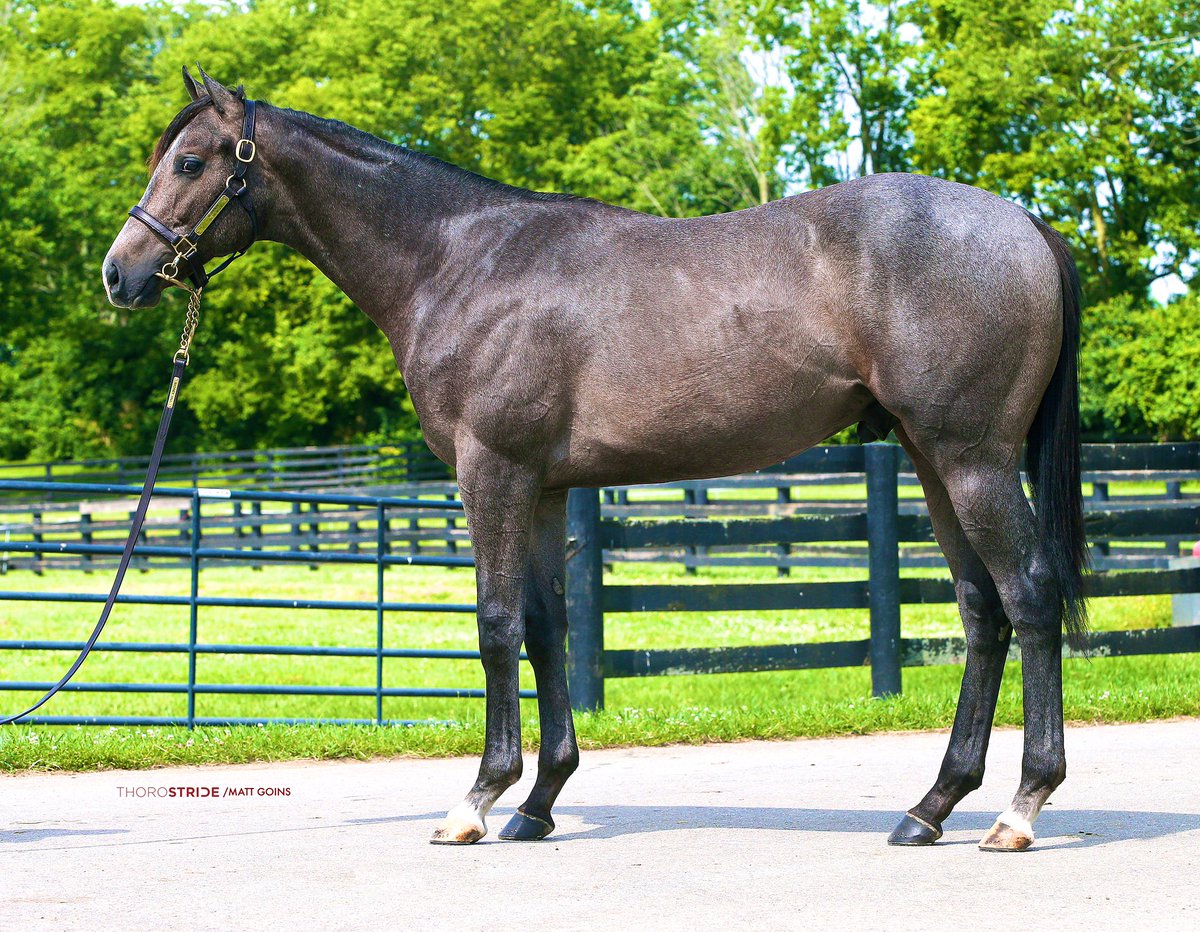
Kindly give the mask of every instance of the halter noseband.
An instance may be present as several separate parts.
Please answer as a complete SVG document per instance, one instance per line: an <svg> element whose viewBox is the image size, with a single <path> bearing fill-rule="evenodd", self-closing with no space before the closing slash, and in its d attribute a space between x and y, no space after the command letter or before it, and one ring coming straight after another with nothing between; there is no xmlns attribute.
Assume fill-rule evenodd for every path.
<svg viewBox="0 0 1200 932"><path fill-rule="evenodd" d="M143 224L173 249L175 255L155 275L169 282L187 288L179 279L180 269L184 269L196 292L202 290L211 278L223 270L234 260L244 254L258 237L257 217L249 198L245 197L248 187L246 172L256 156L255 132L255 101L246 99L244 103L244 118L242 134L233 151L237 162L234 172L227 177L225 188L213 202L197 224L187 234L178 234L137 204L129 210L129 215ZM197 255L199 239L230 202L236 202L247 212L251 225L251 240L245 247L232 253L209 274Z"/></svg>

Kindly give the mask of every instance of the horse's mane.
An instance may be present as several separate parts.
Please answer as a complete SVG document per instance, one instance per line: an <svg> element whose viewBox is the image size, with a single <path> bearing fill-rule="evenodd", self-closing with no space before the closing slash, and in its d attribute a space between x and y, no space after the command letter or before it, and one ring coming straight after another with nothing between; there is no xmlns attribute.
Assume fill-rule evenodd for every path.
<svg viewBox="0 0 1200 932"><path fill-rule="evenodd" d="M526 199L549 201L589 201L593 199L565 193L531 191L489 178L427 154L394 144L343 122L319 117L303 111L280 108L281 112L307 128L342 144L338 147L351 154L380 157L393 162L405 160L437 166L455 173L460 173L486 185L501 189ZM176 114L160 137L148 162L149 169L152 174L179 135L201 110L212 105L211 98L206 95L190 102ZM240 99L245 99L243 87L239 86L234 93Z"/></svg>
<svg viewBox="0 0 1200 932"><path fill-rule="evenodd" d="M319 117L304 111L280 108L281 112L349 155L374 159L382 162L401 163L406 162L435 167L458 176L469 178L485 186L503 190L509 194L530 200L551 201L578 201L593 202L591 198L565 193L532 191L496 180L428 154L395 144L344 122L332 119Z"/></svg>

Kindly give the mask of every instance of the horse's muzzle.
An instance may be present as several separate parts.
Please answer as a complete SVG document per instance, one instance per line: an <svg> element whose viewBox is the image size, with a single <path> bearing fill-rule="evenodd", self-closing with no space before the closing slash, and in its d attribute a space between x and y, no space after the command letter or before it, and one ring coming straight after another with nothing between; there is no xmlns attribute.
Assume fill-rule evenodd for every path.
<svg viewBox="0 0 1200 932"><path fill-rule="evenodd" d="M130 274L114 259L110 258L104 262L102 275L108 299L113 306L130 309L154 307L159 303L163 289L163 281L155 275L153 266L149 271Z"/></svg>

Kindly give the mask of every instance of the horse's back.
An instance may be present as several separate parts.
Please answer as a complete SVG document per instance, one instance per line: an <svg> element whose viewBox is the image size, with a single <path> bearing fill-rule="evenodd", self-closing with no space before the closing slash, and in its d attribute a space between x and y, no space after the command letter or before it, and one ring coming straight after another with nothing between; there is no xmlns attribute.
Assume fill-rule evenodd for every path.
<svg viewBox="0 0 1200 932"><path fill-rule="evenodd" d="M738 472L776 462L861 419L879 403L900 418L926 419L962 401L983 408L970 394L981 384L994 399L1024 366L1039 380L1047 345L1058 331L1057 280L1049 250L1024 210L976 189L918 175L872 176L743 211L689 220L666 220L586 204L542 205L521 246L525 260L493 265L507 270L486 297L494 305L459 319L479 322L467 342L477 348L466 383L514 386L502 411L487 401L495 392L472 393L460 400L483 442L505 448L536 434L560 484L636 482Z"/></svg>

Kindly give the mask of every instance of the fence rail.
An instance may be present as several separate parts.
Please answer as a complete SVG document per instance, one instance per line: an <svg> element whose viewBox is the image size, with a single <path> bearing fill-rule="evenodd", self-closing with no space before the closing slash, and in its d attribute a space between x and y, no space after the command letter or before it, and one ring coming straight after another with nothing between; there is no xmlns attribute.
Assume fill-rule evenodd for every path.
<svg viewBox="0 0 1200 932"><path fill-rule="evenodd" d="M869 567L869 555L861 528L867 447L818 448L770 469L743 476L602 490L602 516L646 525L651 536L619 548L606 547L605 562L682 563L690 574L709 566L773 567L783 577L799 566ZM45 541L91 543L104 537L121 538L136 505L135 498L95 501L62 484L53 486L58 500L0 504L0 573L18 569L44 570L104 567L106 554L57 552L27 545ZM1095 513L1133 512L1200 501L1200 444L1084 446L1085 482L1091 486L1085 507ZM228 514L206 517L205 535L230 547L252 549L268 546L314 551L372 546L369 512L327 514L304 498L290 503L290 514L263 510L260 503L234 503ZM1160 521L1157 534L1133 543L1112 540L1101 525L1094 529L1093 563L1098 569L1165 568L1188 539L1188 529ZM794 518L793 525L781 526L774 542L702 534L664 547L651 530L662 519L679 517L727 522L731 518ZM412 552L459 554L470 550L465 518L412 513L402 536ZM161 498L147 525L145 542L186 538L191 519L185 498L174 503ZM901 494L897 504L901 526L925 515L924 502L907 456L897 453ZM458 496L454 482L440 480L393 484L390 493L451 500ZM901 553L901 567L942 567L942 556L930 533L919 546L906 547ZM834 522L843 539L814 540L804 529L823 518ZM1109 494L1114 483L1140 482L1135 492ZM8 482L8 495L28 494L43 485L18 486ZM1161 491L1154 493L1144 487L1153 482ZM25 542L5 548L5 541Z"/></svg>
<svg viewBox="0 0 1200 932"><path fill-rule="evenodd" d="M386 647L383 622L387 613L406 612L474 613L474 604L391 602L384 597L384 569L389 566L427 566L470 567L473 562L467 557L392 553L395 520L408 521L410 512L461 512L462 503L403 497L360 496L173 487L156 487L156 494L189 502L189 531L185 544L138 546L135 551L137 558L187 562L189 569L189 595L121 595L119 604L187 606L190 611L187 642L99 642L96 652L184 653L189 659L185 683L71 681L63 691L184 695L188 706L184 716L32 716L24 721L35 724L85 724L194 725L299 722L406 724L383 716L384 698L401 697L481 698L482 689L385 686L383 660L394 658L445 659L478 659L479 652ZM304 553L266 546L252 550L202 546L202 504L206 502L246 502L275 505L299 503L372 512L373 552L344 550ZM302 562L312 564L368 564L377 566L375 600L345 600L200 596L200 577L203 564L209 561ZM375 647L206 643L200 639L200 609L234 607L375 612ZM204 683L198 676L197 659L204 655L242 655L373 657L377 661L374 686ZM375 697L375 716L370 719L325 719L224 717L197 715L197 697L209 695L245 695ZM102 594L0 591L0 602L103 603ZM0 639L0 651L79 651L83 642L43 639ZM52 547L58 553L90 556L119 554L120 544L10 543L13 548ZM64 488L72 494L129 496L141 490L133 485L77 484ZM0 692L42 692L54 685L50 681L0 680ZM0 481L0 491L44 491L62 487L48 482Z"/></svg>
<svg viewBox="0 0 1200 932"><path fill-rule="evenodd" d="M331 489L354 488L449 478L450 470L434 456L422 440L386 444L288 448L169 454L163 457L159 478L165 483L272 489ZM145 456L0 465L0 479L69 483L123 484L142 480L149 461ZM71 494L65 487L46 490L49 495Z"/></svg>

